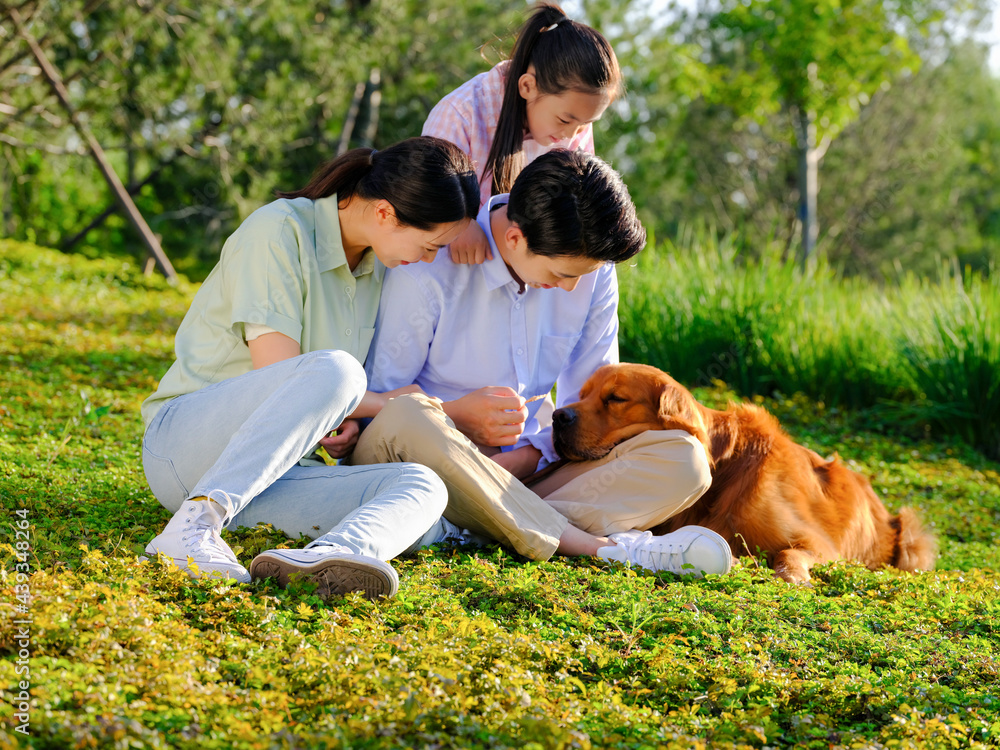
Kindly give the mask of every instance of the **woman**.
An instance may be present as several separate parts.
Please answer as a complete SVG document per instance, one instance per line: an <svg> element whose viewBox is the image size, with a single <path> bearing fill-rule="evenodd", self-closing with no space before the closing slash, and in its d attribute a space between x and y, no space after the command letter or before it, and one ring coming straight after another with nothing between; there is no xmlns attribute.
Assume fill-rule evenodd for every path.
<svg viewBox="0 0 1000 750"><path fill-rule="evenodd" d="M381 151L356 149L323 166L304 189L286 194L252 214L225 244L219 263L200 288L177 333L176 360L144 406L143 464L152 492L175 516L146 549L149 554L163 554L194 575L220 575L248 583L252 577L276 577L282 585L296 572L317 582L321 596L361 590L371 597L396 593L397 577L387 560L422 543L422 537L439 518L446 501L445 489L432 471L417 465L359 467L331 466L305 458L318 445L338 446L346 438L330 435L348 418L373 417L390 398L413 388L378 394L367 392L363 365L372 339L385 268L432 259L436 251L456 238L478 212L478 188L471 162L456 146L432 137L413 138ZM252 526L263 520L290 534L317 537L303 550L270 550L256 557L247 571L219 535L223 525Z"/></svg>

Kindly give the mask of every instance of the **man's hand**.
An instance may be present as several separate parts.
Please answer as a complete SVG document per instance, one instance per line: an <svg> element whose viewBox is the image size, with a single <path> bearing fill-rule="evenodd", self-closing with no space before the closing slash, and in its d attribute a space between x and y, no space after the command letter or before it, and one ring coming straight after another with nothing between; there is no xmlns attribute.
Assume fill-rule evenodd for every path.
<svg viewBox="0 0 1000 750"><path fill-rule="evenodd" d="M523 432L528 413L524 400L511 388L504 386L488 386L474 391L459 399L443 404L444 411L454 422L457 428L478 445L489 446L503 446L515 444Z"/></svg>
<svg viewBox="0 0 1000 750"><path fill-rule="evenodd" d="M490 457L493 461L519 479L523 479L535 473L542 455L541 451L530 445L526 445L511 451L498 453Z"/></svg>
<svg viewBox="0 0 1000 750"><path fill-rule="evenodd" d="M360 435L360 425L357 419L345 419L338 429L333 433L319 440L319 443L333 459L339 459L348 455L354 450Z"/></svg>

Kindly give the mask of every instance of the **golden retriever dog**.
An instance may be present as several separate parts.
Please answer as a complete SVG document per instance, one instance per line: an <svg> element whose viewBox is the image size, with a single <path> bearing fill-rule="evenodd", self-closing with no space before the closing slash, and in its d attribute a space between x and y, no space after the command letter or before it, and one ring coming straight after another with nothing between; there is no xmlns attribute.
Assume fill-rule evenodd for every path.
<svg viewBox="0 0 1000 750"><path fill-rule="evenodd" d="M682 429L703 442L712 468L712 487L694 504L651 531L657 535L690 525L707 526L727 539L735 556L763 551L776 575L789 582L808 582L811 566L839 559L858 560L872 569L887 564L907 571L932 569L937 549L934 537L924 531L914 510L903 508L895 517L889 513L864 476L846 467L837 455L828 460L793 441L769 412L752 404L732 404L724 411L707 408L694 399L691 393L663 371L647 365L617 364L600 367L581 389L581 400L553 412L553 438L556 451L567 460L594 460L606 455L615 445L646 430Z"/></svg>

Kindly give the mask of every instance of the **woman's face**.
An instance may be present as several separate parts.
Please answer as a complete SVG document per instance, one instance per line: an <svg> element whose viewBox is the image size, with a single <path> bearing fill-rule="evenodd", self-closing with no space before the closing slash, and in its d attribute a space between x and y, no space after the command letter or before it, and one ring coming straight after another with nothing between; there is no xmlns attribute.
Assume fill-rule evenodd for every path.
<svg viewBox="0 0 1000 750"><path fill-rule="evenodd" d="M454 241L469 224L470 219L466 218L456 222L437 225L428 230L423 230L399 224L391 213L384 221L378 222L376 231L371 239L373 252L385 266L392 268L422 261L432 263L438 250Z"/></svg>
<svg viewBox="0 0 1000 750"><path fill-rule="evenodd" d="M520 77L519 91L526 104L527 129L533 139L546 148L559 145L564 146L587 125L599 120L610 103L610 98L604 91L598 94L569 90L556 94L545 94L538 89L533 67L529 67L529 71Z"/></svg>

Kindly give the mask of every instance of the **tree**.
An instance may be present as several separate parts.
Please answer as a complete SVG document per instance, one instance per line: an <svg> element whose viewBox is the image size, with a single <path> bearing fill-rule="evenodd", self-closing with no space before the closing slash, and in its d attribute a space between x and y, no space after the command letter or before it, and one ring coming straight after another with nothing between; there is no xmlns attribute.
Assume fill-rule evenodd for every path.
<svg viewBox="0 0 1000 750"><path fill-rule="evenodd" d="M712 58L709 68L714 80L705 94L706 100L729 107L738 117L764 123L779 112L788 116L795 138L798 166L797 183L801 234L800 254L804 263L814 249L818 235L817 213L818 163L835 137L854 119L877 91L891 85L900 73L918 68L921 60L908 43L912 35L924 33L967 9L963 6L915 0L886 4L872 0L720 0L701 6L705 45Z"/></svg>
<svg viewBox="0 0 1000 750"><path fill-rule="evenodd" d="M826 231L825 248L830 259L847 272L890 278L900 269L924 275L935 275L944 260L956 259L960 265L986 271L1000 263L1000 125L995 114L1000 110L1000 80L989 72L984 47L962 44L954 46L943 61L922 67L921 71L875 96L856 121L846 128L831 148L824 161L824 180L827 196L820 211Z"/></svg>

